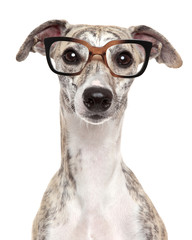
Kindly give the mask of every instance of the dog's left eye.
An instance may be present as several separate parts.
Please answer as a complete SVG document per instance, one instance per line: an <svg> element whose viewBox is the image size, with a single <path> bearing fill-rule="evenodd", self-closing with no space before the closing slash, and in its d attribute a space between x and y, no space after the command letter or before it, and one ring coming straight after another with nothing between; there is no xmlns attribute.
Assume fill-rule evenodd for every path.
<svg viewBox="0 0 192 240"><path fill-rule="evenodd" d="M116 58L116 63L117 61L118 66L125 68L131 66L131 65L133 62L133 58L130 52L126 51L124 51L122 52L117 54L115 58Z"/></svg>
<svg viewBox="0 0 192 240"><path fill-rule="evenodd" d="M78 53L73 49L69 49L65 50L62 56L63 59L65 63L70 64L75 64L79 63L80 59L80 57Z"/></svg>

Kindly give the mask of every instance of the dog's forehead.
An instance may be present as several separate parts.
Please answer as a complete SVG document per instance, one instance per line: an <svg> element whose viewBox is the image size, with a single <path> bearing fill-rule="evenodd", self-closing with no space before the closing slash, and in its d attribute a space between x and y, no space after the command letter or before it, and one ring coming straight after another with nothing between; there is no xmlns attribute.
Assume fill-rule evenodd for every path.
<svg viewBox="0 0 192 240"><path fill-rule="evenodd" d="M130 39L130 35L128 31L128 29L114 26L96 26L82 25L78 25L75 27L71 28L71 29L66 36L84 40L91 44L93 46L101 47L105 45L108 42L113 40L122 39Z"/></svg>

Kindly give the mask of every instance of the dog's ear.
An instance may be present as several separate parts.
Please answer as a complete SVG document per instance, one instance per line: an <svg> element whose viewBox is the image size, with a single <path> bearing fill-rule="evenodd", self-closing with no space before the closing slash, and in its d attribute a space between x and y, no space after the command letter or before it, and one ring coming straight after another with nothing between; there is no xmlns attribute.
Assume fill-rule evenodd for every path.
<svg viewBox="0 0 192 240"><path fill-rule="evenodd" d="M129 28L129 30L133 39L145 40L153 43L150 58L155 58L158 63L163 63L172 68L178 68L182 66L182 60L178 53L177 52L165 37L153 29L149 27L141 25L142 26L138 26Z"/></svg>
<svg viewBox="0 0 192 240"><path fill-rule="evenodd" d="M64 36L66 32L69 27L69 24L64 20L50 20L52 21L48 21L42 24L38 27L33 30L26 39L20 49L16 57L17 62L18 61L22 61L26 59L30 51L33 52L38 52L43 55L45 55L44 39L48 37Z"/></svg>

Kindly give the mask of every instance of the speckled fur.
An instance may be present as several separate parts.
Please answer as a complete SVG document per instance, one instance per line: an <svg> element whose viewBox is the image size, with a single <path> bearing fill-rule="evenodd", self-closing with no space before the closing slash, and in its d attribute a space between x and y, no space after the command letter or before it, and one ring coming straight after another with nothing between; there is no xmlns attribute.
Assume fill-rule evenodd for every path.
<svg viewBox="0 0 192 240"><path fill-rule="evenodd" d="M72 144L72 131L82 136L82 142L87 141L91 148L95 149L95 143L92 138L97 139L98 143L104 141L103 138L107 137L107 132L112 145L116 146L120 145L122 119L124 111L127 105L127 93L134 79L120 79L112 77L104 64L100 61L96 59L87 65L83 72L78 76L73 77L59 76L61 89L60 94L60 103L61 109L60 114L61 136L61 166L59 170L53 177L44 194L41 205L33 224L32 240L71 240L75 239L84 240L98 240L97 234L93 231L92 235L84 235L83 239L80 237L67 238L55 235L51 236L51 229L56 229L70 223L71 219L69 204L77 199L79 184L78 180L84 170L85 155L85 151L80 143L76 150ZM182 60L176 51L167 40L160 34L151 28L144 26L132 27L128 29L112 26L71 25L63 20L53 20L45 23L36 28L27 38L17 54L17 60L22 61L27 57L30 51L45 54L42 46L44 37L48 35L53 28L55 34L59 31L62 36L67 36L82 39L88 42L94 46L103 46L106 42L116 39L130 39L135 36L138 39L142 34L142 40L155 35L154 45L157 46L153 55L159 63L163 62L170 67L180 67L182 64ZM124 179L124 183L126 191L131 200L137 208L137 213L134 213L137 221L138 230L133 233L129 230L130 236L120 235L116 236L115 240L168 240L165 227L158 213L135 176L131 170L125 165L121 158L118 157L119 160L118 165ZM79 103L80 95L85 88L90 86L93 76L97 79L101 79L101 84L110 88L113 93L113 105L105 117L108 119L107 123L100 123L101 126L93 125L89 122L85 123L81 113L77 114L78 110L82 108ZM98 156L102 156L102 144L100 153L100 148L96 146ZM111 134L116 128L118 134ZM78 130L84 127L83 133ZM113 135L114 139L110 139L110 134ZM106 240L114 240L106 237ZM104 132L103 137L99 136ZM135 57L140 56L136 53ZM117 146L117 154L119 149ZM81 207L76 208L81 210Z"/></svg>

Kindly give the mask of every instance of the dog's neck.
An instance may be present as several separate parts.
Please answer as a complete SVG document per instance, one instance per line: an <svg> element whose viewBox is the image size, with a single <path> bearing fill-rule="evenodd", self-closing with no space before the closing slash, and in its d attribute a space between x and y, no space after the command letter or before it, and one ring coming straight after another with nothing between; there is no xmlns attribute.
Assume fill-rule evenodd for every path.
<svg viewBox="0 0 192 240"><path fill-rule="evenodd" d="M75 191L82 203L86 203L86 206L91 205L97 205L100 200L105 197L104 201L108 204L106 197L114 200L114 196L120 194L118 191L119 187L123 182L123 177L121 169L121 161L120 146L121 136L122 120L110 120L100 125L92 125L85 122L75 115L67 112L63 113L61 111L61 133L62 155L62 168L66 170L64 172L67 176L69 181L73 181L74 185Z"/></svg>

